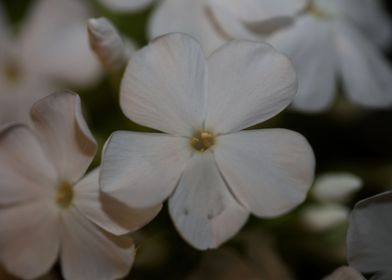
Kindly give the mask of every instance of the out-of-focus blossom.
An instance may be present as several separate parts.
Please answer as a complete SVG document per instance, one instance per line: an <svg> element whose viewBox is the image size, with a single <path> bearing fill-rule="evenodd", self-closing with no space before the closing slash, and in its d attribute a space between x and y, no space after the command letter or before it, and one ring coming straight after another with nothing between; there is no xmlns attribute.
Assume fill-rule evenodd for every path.
<svg viewBox="0 0 392 280"><path fill-rule="evenodd" d="M120 12L124 12L135 11L145 8L149 5L155 1L153 0L100 0L100 2L106 6L114 11Z"/></svg>
<svg viewBox="0 0 392 280"><path fill-rule="evenodd" d="M371 279L378 279L383 280L392 279L392 221L390 217L392 212L392 192L389 191L361 201L356 205L351 215L347 239L347 246L348 264L364 274L371 274L375 276Z"/></svg>
<svg viewBox="0 0 392 280"><path fill-rule="evenodd" d="M106 18L99 18L95 19L89 19L88 24L88 30L90 45L101 62L107 70L112 71L119 71L125 67L129 59L131 54L135 49L133 43L128 40L124 42L123 38L121 36L114 25Z"/></svg>
<svg viewBox="0 0 392 280"><path fill-rule="evenodd" d="M36 100L66 84L72 84L76 86L83 86L91 84L98 78L100 70L99 64L89 49L86 33L86 20L91 16L89 11L82 1L72 0L38 0L33 2L30 12L22 24L18 35L12 34L10 26L1 10L0 13L0 124L17 121L27 121L30 107Z"/></svg>
<svg viewBox="0 0 392 280"><path fill-rule="evenodd" d="M169 212L179 233L193 246L200 249L215 248L238 232L246 221L250 212L260 217L273 217L286 213L303 201L313 180L315 163L312 150L305 138L299 134L285 129L274 129L241 131L246 128L269 119L283 110L291 101L297 89L295 72L289 60L266 44L243 41L234 41L219 49L206 59L200 45L188 35L177 33L160 37L131 57L123 78L120 95L120 105L128 118L140 124L166 133L117 132L112 135L107 144L104 154L100 181L102 190L133 207L148 207L169 199Z"/></svg>
<svg viewBox="0 0 392 280"><path fill-rule="evenodd" d="M59 92L46 97L34 104L31 112L32 128L22 125L12 125L0 133L0 258L8 271L25 279L35 278L48 272L59 255L64 279L116 279L125 275L129 271L134 258L135 250L132 240L126 236L117 236L137 229L155 216L160 207L155 207L143 210L133 210L106 195L100 196L98 180L98 169L81 178L85 172L94 156L96 149L95 141L83 119L79 97L75 94L67 92Z"/></svg>
<svg viewBox="0 0 392 280"><path fill-rule="evenodd" d="M365 280L365 278L357 271L351 267L343 266L334 271L332 274L322 279L325 280Z"/></svg>
<svg viewBox="0 0 392 280"><path fill-rule="evenodd" d="M312 189L311 194L317 202L305 207L302 213L302 220L308 228L314 231L321 232L329 230L348 221L349 209L344 204L350 199L352 195L362 187L362 180L358 177L349 173L329 173L318 176L316 179L314 186Z"/></svg>
<svg viewBox="0 0 392 280"><path fill-rule="evenodd" d="M391 40L391 23L378 0L311 0L303 6L303 10L292 17L292 23L268 36L265 31L272 21L266 23L263 11L269 11L269 5L262 7L267 1L224 1L214 0L220 4L220 9L216 9L216 17L221 27L234 38L241 39L268 38L269 42L279 50L289 55L297 69L299 82L299 91L293 103L294 107L300 110L314 112L326 110L333 102L335 96L337 80L341 77L348 96L353 102L363 106L378 108L388 107L392 105L392 69L383 56L380 47L386 45ZM298 4L297 0L280 1L282 12L286 7ZM228 16L227 10L233 12L237 11L237 16ZM236 9L232 2L241 7Z"/></svg>

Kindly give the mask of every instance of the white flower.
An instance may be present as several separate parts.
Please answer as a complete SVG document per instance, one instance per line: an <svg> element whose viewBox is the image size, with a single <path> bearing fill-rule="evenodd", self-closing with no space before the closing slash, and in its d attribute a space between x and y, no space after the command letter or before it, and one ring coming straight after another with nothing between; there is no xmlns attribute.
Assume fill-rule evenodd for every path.
<svg viewBox="0 0 392 280"><path fill-rule="evenodd" d="M351 215L347 239L347 246L348 264L364 274L373 274L376 276L371 279L378 279L383 280L392 279L392 255L391 251L392 245L392 224L391 220L392 204L392 192L389 191L361 201L355 207Z"/></svg>
<svg viewBox="0 0 392 280"><path fill-rule="evenodd" d="M100 181L102 190L133 207L148 207L169 199L169 212L180 234L196 248L203 249L216 247L238 232L247 219L250 212L260 217L272 217L286 213L303 201L312 182L314 170L314 155L307 141L297 133L282 129L272 129L245 131L241 130L266 120L279 113L289 104L296 92L296 79L294 70L288 59L266 44L243 41L234 41L219 49L206 59L199 44L186 34L173 33L158 38L132 56L123 78L120 94L120 105L128 118L140 124L166 133L115 132L108 142L104 153Z"/></svg>
<svg viewBox="0 0 392 280"><path fill-rule="evenodd" d="M98 170L93 171L81 179L94 156L96 149L95 141L82 117L79 96L68 92L62 92L53 94L37 102L31 110L33 129L23 125L12 125L0 133L0 260L10 272L25 279L35 278L47 272L59 256L64 277L71 280L98 279L116 279L126 274L130 268L134 259L135 249L131 239L126 236L116 236L109 233L122 234L135 230L151 219L159 211L160 207L134 211L107 195L99 196Z"/></svg>
<svg viewBox="0 0 392 280"><path fill-rule="evenodd" d="M271 44L288 55L292 60L298 72L299 86L299 91L293 103L294 107L300 110L314 112L326 110L334 100L337 82L341 78L349 99L362 106L378 108L392 106L392 69L383 56L380 47L386 45L391 39L391 24L379 1L375 0L310 0L303 10L292 17L293 24L286 23L287 27L273 33L268 39ZM237 39L243 39L266 38L266 31L271 24L265 22L264 11L271 9L270 4L266 5L267 1L235 1L211 0L220 3L220 9L215 9L215 16L224 30L233 37ZM298 0L280 1L282 13L289 6L298 5ZM234 9L231 2L235 2L242 8ZM232 10L232 14L226 12Z"/></svg>
<svg viewBox="0 0 392 280"><path fill-rule="evenodd" d="M353 268L352 267L342 266L337 269L330 275L322 279L325 280L365 280L365 278L357 271Z"/></svg>
<svg viewBox="0 0 392 280"><path fill-rule="evenodd" d="M33 4L20 29L18 36L13 35L0 6L0 125L10 122L27 120L31 105L38 99L59 88L63 88L64 83L71 83L77 86L87 85L95 81L100 71L98 63L89 49L88 42L86 38L86 21L90 15L89 11L79 0L36 0Z"/></svg>
<svg viewBox="0 0 392 280"><path fill-rule="evenodd" d="M135 50L133 43L129 40L124 40L115 27L108 19L104 18L93 18L88 20L88 32L90 45L101 62L105 67L108 71L118 71L123 70L131 55Z"/></svg>

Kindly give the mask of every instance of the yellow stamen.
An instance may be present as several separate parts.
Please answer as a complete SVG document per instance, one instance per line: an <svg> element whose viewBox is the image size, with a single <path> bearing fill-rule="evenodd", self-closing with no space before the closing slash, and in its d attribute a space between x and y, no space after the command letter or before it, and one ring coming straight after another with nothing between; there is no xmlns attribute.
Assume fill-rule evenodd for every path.
<svg viewBox="0 0 392 280"><path fill-rule="evenodd" d="M67 208L71 205L73 198L74 195L72 186L67 182L62 182L58 187L56 197L56 202L59 206L63 208Z"/></svg>
<svg viewBox="0 0 392 280"><path fill-rule="evenodd" d="M330 16L319 8L314 2L315 1L310 1L306 9L305 10L307 13L315 17L321 18L322 19L326 19L330 18Z"/></svg>
<svg viewBox="0 0 392 280"><path fill-rule="evenodd" d="M17 64L15 63L7 63L4 70L4 74L7 80L11 82L17 82L21 77L21 70Z"/></svg>
<svg viewBox="0 0 392 280"><path fill-rule="evenodd" d="M212 146L215 144L215 137L211 132L205 131L199 131L195 133L194 133L190 141L192 148L200 152L203 152L207 150Z"/></svg>

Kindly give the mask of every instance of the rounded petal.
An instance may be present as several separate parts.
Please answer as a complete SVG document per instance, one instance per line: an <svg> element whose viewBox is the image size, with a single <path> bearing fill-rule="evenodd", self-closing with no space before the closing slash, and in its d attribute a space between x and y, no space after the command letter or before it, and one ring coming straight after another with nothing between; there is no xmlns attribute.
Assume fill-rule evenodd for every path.
<svg viewBox="0 0 392 280"><path fill-rule="evenodd" d="M125 276L129 271L133 263L135 255L135 249L131 238L124 236L114 236L103 231L74 209L63 215L63 233L61 259L61 265L63 274L65 279L80 280L90 279L103 280L111 280L118 279Z"/></svg>
<svg viewBox="0 0 392 280"><path fill-rule="evenodd" d="M217 139L217 144L214 152L219 167L230 188L239 201L252 213L260 217L273 217L286 213L303 202L312 183L314 177L315 161L313 151L304 137L295 132L282 129L263 129L265 130L247 131L221 136Z"/></svg>
<svg viewBox="0 0 392 280"><path fill-rule="evenodd" d="M208 58L209 74L209 89L207 99L207 108L206 127L218 134L238 131L266 120L281 112L293 99L297 89L297 82L294 68L288 58L274 49L269 44L244 41L232 41L216 51Z"/></svg>
<svg viewBox="0 0 392 280"><path fill-rule="evenodd" d="M152 39L165 34L175 32L180 32L188 34L194 37L202 46L206 54L209 54L224 43L226 38L214 21L208 6L206 5L205 1L196 0L166 0L160 2L150 18L149 27L149 37Z"/></svg>
<svg viewBox="0 0 392 280"><path fill-rule="evenodd" d="M345 266L342 266L337 269L330 275L322 279L325 280L365 280L365 278L357 271L353 268Z"/></svg>
<svg viewBox="0 0 392 280"><path fill-rule="evenodd" d="M112 234L119 235L135 231L145 225L157 215L161 209L161 205L145 209L133 209L120 202L104 193L100 193L99 186L99 169L95 169L75 185L75 197L74 202L77 209L87 218Z"/></svg>
<svg viewBox="0 0 392 280"><path fill-rule="evenodd" d="M312 112L319 112L327 109L332 103L335 96L337 67L338 65L335 47L333 43L333 29L328 22L319 20L310 16L302 16L291 26L273 34L268 40L276 48L289 56L292 60L297 72L298 80L298 93L295 97L293 104L294 108L301 111Z"/></svg>
<svg viewBox="0 0 392 280"><path fill-rule="evenodd" d="M363 184L362 179L353 174L347 173L328 173L318 176L316 179L312 192L315 198L322 202L343 202L347 201L352 195L362 187Z"/></svg>
<svg viewBox="0 0 392 280"><path fill-rule="evenodd" d="M125 66L129 59L128 54L121 36L114 25L107 19L102 17L97 19L93 18L88 20L88 32L90 45L101 62L107 69L115 71L120 70Z"/></svg>
<svg viewBox="0 0 392 280"><path fill-rule="evenodd" d="M212 154L208 152L202 154L194 154L192 158L187 165L176 189L169 201L169 211L173 221L177 229L184 239L197 249L204 250L210 248L216 248L236 234L245 223L250 213L238 203L231 194L219 172Z"/></svg>
<svg viewBox="0 0 392 280"><path fill-rule="evenodd" d="M392 67L383 56L381 52L367 39L358 31L346 24L340 24L336 26L336 42L344 85L348 95L354 102L363 106L379 108L388 107L392 106L392 94L390 89L392 88Z"/></svg>
<svg viewBox="0 0 392 280"><path fill-rule="evenodd" d="M392 275L392 253L390 249L392 246L392 221L390 217L392 210L392 192L389 191L373 197L363 200L356 205L351 215L347 238L347 256L349 264L364 274L376 274L378 279L391 279Z"/></svg>
<svg viewBox="0 0 392 280"><path fill-rule="evenodd" d="M206 62L201 48L197 42L188 35L176 33L163 36L158 38L132 56L123 77L120 94L120 106L128 118L142 125L166 132L174 135L191 136L194 129L200 129L204 115L204 108L207 78Z"/></svg>
<svg viewBox="0 0 392 280"><path fill-rule="evenodd" d="M9 205L28 201L32 199L37 199L45 197L51 197L54 191L53 187L57 181L57 173L48 159L39 142L29 128L21 125L15 125L7 128L0 132L0 205Z"/></svg>
<svg viewBox="0 0 392 280"><path fill-rule="evenodd" d="M85 173L95 154L96 150L96 143L94 138L88 128L82 114L80 99L77 94L67 91L62 91L50 95L42 99L33 105L31 112L32 121L39 139L47 154L51 159L59 174L61 180L69 181L69 183L74 183Z"/></svg>
<svg viewBox="0 0 392 280"><path fill-rule="evenodd" d="M108 141L104 152L100 178L100 182L103 192L104 192L131 207L140 208L152 207L162 202L171 194L175 187L185 166L191 155L191 150L188 146L188 139L180 137L174 137L156 133L115 132Z"/></svg>
<svg viewBox="0 0 392 280"><path fill-rule="evenodd" d="M141 9L145 8L153 2L155 0L100 0L104 5L114 11L118 12L122 12L137 11Z"/></svg>
<svg viewBox="0 0 392 280"><path fill-rule="evenodd" d="M208 0L212 3L230 11L234 15L235 15L241 20L245 22L260 22L265 21L276 18L287 17L292 17L305 8L306 4L310 1L306 0L288 0L284 1L268 0Z"/></svg>
<svg viewBox="0 0 392 280"><path fill-rule="evenodd" d="M27 18L24 23L21 36L20 44L22 48L21 55L27 66L39 72L43 72L49 77L65 82L72 83L79 86L89 85L99 77L100 69L99 64L89 47L88 40L86 34L86 22L90 16L90 12L87 5L83 1L73 0L40 0L35 1Z"/></svg>
<svg viewBox="0 0 392 280"><path fill-rule="evenodd" d="M302 220L305 224L309 228L314 231L319 232L327 231L342 223L347 222L349 214L349 210L345 207L341 205L332 203L330 204L313 206L309 206L303 211Z"/></svg>
<svg viewBox="0 0 392 280"><path fill-rule="evenodd" d="M38 277L48 272L55 262L58 255L60 243L60 224L58 220L58 213L55 208L55 204L51 201L37 200L7 208L2 208L0 212L0 257L7 270L13 274L24 279L30 279Z"/></svg>

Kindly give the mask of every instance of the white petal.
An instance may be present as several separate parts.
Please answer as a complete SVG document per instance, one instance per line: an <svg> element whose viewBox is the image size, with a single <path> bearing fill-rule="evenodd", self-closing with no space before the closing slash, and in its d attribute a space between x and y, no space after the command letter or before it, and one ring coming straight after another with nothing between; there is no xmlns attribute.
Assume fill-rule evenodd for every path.
<svg viewBox="0 0 392 280"><path fill-rule="evenodd" d="M322 279L325 280L365 280L365 278L357 271L353 268L345 266L342 266L334 271L332 274Z"/></svg>
<svg viewBox="0 0 392 280"><path fill-rule="evenodd" d="M58 218L58 213L55 208L55 204L51 201L37 200L7 208L2 208L0 212L0 257L7 270L13 274L25 279L31 279L42 275L49 271L57 258L59 250L60 240L60 228Z"/></svg>
<svg viewBox="0 0 392 280"><path fill-rule="evenodd" d="M315 198L322 202L345 202L352 196L354 192L358 191L362 186L363 182L360 178L353 174L347 173L327 173L317 177L312 191Z"/></svg>
<svg viewBox="0 0 392 280"><path fill-rule="evenodd" d="M180 32L188 34L194 37L202 46L206 54L209 54L225 42L224 34L222 34L211 16L211 12L206 4L203 0L165 0L160 2L150 18L149 27L149 35L150 39L160 36L167 33Z"/></svg>
<svg viewBox="0 0 392 280"><path fill-rule="evenodd" d="M289 211L298 205L304 200L313 181L315 164L315 160L311 147L303 136L292 131L281 129L264 129L266 130L247 131L221 136L217 140L215 154L218 165L230 188L237 198L254 214L261 217L272 217L280 215Z"/></svg>
<svg viewBox="0 0 392 280"><path fill-rule="evenodd" d="M83 1L73 0L39 0L34 3L28 16L24 23L21 37L22 55L25 62L36 71L43 72L48 76L59 80L83 86L90 84L96 80L100 71L99 64L89 47L86 29L86 22L90 16L90 12L87 5Z"/></svg>
<svg viewBox="0 0 392 280"><path fill-rule="evenodd" d="M109 140L104 151L100 182L103 191L109 195L119 200L132 207L143 208L154 206L162 202L172 193L191 154L191 150L187 139L185 138L168 136L163 134L127 132L115 132Z"/></svg>
<svg viewBox="0 0 392 280"><path fill-rule="evenodd" d="M32 199L36 199L44 197L50 197L53 193L52 186L56 184L57 176L56 172L39 143L31 131L26 127L19 125L14 125L3 130L0 134L0 204L12 204L24 202Z"/></svg>
<svg viewBox="0 0 392 280"><path fill-rule="evenodd" d="M392 192L386 192L384 193L359 202L355 207L351 215L347 239L347 247L348 261L350 265L362 273L367 274L377 274L377 279L391 279L392 275L392 253L390 249L392 246L392 222L391 218L392 208Z"/></svg>
<svg viewBox="0 0 392 280"><path fill-rule="evenodd" d="M117 235L124 234L128 232L132 232L140 228L151 220L157 215L161 208L161 205L145 209L132 209L120 202L104 193L101 194L99 188L99 170L97 169L88 174L88 175L75 185L75 197L74 201L75 205L80 212L89 219L107 231Z"/></svg>
<svg viewBox="0 0 392 280"><path fill-rule="evenodd" d="M100 0L100 2L112 10L118 12L123 12L136 11L144 8L151 4L154 0Z"/></svg>
<svg viewBox="0 0 392 280"><path fill-rule="evenodd" d="M275 50L268 44L243 41L232 41L216 51L208 58L209 74L209 89L208 93L206 127L217 133L224 133L237 131L264 121L279 113L292 101L297 89L297 83L294 69L288 58Z"/></svg>
<svg viewBox="0 0 392 280"><path fill-rule="evenodd" d="M305 224L308 227L312 230L317 232L321 232L329 230L343 223L348 221L349 210L345 207L338 204L330 204L313 206L308 206L303 212L302 216L302 220Z"/></svg>
<svg viewBox="0 0 392 280"><path fill-rule="evenodd" d="M364 106L380 108L392 105L392 95L390 90L392 87L392 68L383 55L375 46L358 31L346 24L339 24L337 27L336 41L340 62L344 85L350 98L355 102Z"/></svg>
<svg viewBox="0 0 392 280"><path fill-rule="evenodd" d="M102 280L110 280L118 279L125 276L133 264L135 253L135 249L131 238L124 236L114 236L104 232L79 213L75 209L71 209L67 214L63 216L63 233L61 259L61 265L64 278L70 280L83 280L87 279Z"/></svg>
<svg viewBox="0 0 392 280"><path fill-rule="evenodd" d="M236 234L245 223L249 214L233 197L220 174L212 154L207 151L203 154L196 153L188 163L181 178L178 186L169 201L169 212L177 229L184 239L197 249L204 250L210 248L216 248Z"/></svg>
<svg viewBox="0 0 392 280"><path fill-rule="evenodd" d="M67 91L62 91L50 95L35 103L31 112L32 121L40 141L45 150L50 157L57 170L61 179L73 183L77 181L86 171L95 154L96 148L96 143L84 120L81 109L80 99L77 94Z"/></svg>
<svg viewBox="0 0 392 280"><path fill-rule="evenodd" d="M268 40L272 45L289 56L293 63L297 71L298 79L298 93L294 99L293 106L297 109L302 111L315 112L326 110L332 103L335 93L336 82L337 62L335 47L333 43L333 30L328 22L318 20L310 16L302 16L291 26L275 33Z"/></svg>
<svg viewBox="0 0 392 280"><path fill-rule="evenodd" d="M193 128L200 129L204 114L204 108L207 77L206 63L202 50L195 40L184 34L169 34L156 39L146 47L137 52L131 57L122 81L120 95L120 104L123 111L130 119L140 124L175 135L192 136Z"/></svg>
<svg viewBox="0 0 392 280"><path fill-rule="evenodd" d="M93 19L88 20L88 33L89 37L90 45L101 62L108 70L113 70L115 71L120 70L125 66L128 61L129 57L123 41L119 33L115 27L108 19L104 18Z"/></svg>
<svg viewBox="0 0 392 280"><path fill-rule="evenodd" d="M268 0L210 0L213 4L218 5L225 9L229 10L231 13L235 15L240 19L245 22L259 22L281 17L290 17L294 16L299 12L304 9L308 1L309 0L288 0L284 1Z"/></svg>

